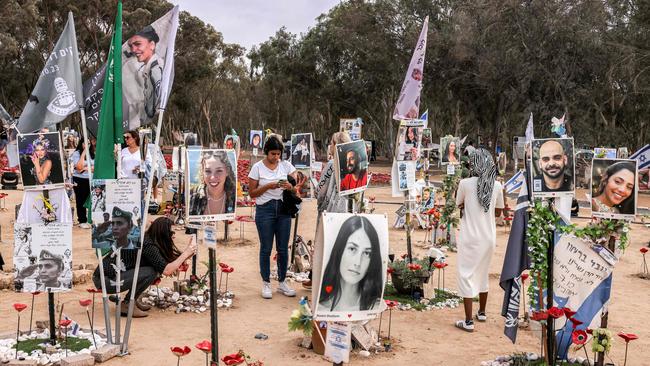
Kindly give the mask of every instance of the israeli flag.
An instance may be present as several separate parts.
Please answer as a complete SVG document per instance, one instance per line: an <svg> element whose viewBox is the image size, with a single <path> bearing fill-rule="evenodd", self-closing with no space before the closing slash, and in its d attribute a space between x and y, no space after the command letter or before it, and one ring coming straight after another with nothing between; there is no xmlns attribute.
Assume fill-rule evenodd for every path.
<svg viewBox="0 0 650 366"><path fill-rule="evenodd" d="M428 121L428 109L421 115L420 119L423 120Z"/></svg>
<svg viewBox="0 0 650 366"><path fill-rule="evenodd" d="M523 184L525 180L524 170L519 170L516 174L511 177L505 184L505 189L507 194L509 194L515 192L519 189L520 189Z"/></svg>
<svg viewBox="0 0 650 366"><path fill-rule="evenodd" d="M638 169L640 170L645 168L650 167L650 144L647 144L642 148L635 152L629 159L638 160Z"/></svg>

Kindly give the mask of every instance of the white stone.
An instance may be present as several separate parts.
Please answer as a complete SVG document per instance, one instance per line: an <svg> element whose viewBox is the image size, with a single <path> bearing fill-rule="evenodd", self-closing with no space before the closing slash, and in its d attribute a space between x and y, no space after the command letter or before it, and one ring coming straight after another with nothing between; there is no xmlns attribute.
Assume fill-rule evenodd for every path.
<svg viewBox="0 0 650 366"><path fill-rule="evenodd" d="M363 350L359 352L359 355L362 357L368 357L370 356L370 352L366 350Z"/></svg>

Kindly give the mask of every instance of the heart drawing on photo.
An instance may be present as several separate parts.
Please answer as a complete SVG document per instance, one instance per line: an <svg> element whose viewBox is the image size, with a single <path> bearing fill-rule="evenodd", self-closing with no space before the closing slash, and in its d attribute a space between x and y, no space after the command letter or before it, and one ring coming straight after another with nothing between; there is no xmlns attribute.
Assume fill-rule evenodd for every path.
<svg viewBox="0 0 650 366"><path fill-rule="evenodd" d="M347 314L348 318L351 318L352 314Z"/></svg>
<svg viewBox="0 0 650 366"><path fill-rule="evenodd" d="M325 287L325 292L328 293L328 294L332 292L333 288L333 286L329 285Z"/></svg>

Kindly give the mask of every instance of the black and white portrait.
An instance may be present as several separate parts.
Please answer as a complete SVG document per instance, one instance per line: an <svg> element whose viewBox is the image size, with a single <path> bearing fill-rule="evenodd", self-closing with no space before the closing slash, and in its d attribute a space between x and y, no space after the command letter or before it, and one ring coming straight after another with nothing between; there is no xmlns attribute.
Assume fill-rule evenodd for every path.
<svg viewBox="0 0 650 366"><path fill-rule="evenodd" d="M316 309L315 320L358 320L370 318L384 310L383 294L386 278L388 251L388 228L386 216L373 214L323 213L323 253L320 265L320 285L315 288Z"/></svg>

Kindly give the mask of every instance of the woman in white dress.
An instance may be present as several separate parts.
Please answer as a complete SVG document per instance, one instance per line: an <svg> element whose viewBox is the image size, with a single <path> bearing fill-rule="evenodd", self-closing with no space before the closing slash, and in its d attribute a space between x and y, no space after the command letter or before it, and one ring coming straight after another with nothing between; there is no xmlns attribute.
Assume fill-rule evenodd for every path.
<svg viewBox="0 0 650 366"><path fill-rule="evenodd" d="M464 298L465 320L460 320L455 323L456 327L469 332L473 332L474 328L472 309L473 298L479 295L479 310L476 315L477 320L483 322L487 319L485 311L488 294L488 272L491 259L496 243L496 225L495 218L500 215L504 206L504 202L501 184L496 181L496 167L491 155L487 150L480 148L469 156L470 172L470 177L460 181L455 202L462 211L458 248L457 272L459 295Z"/></svg>

